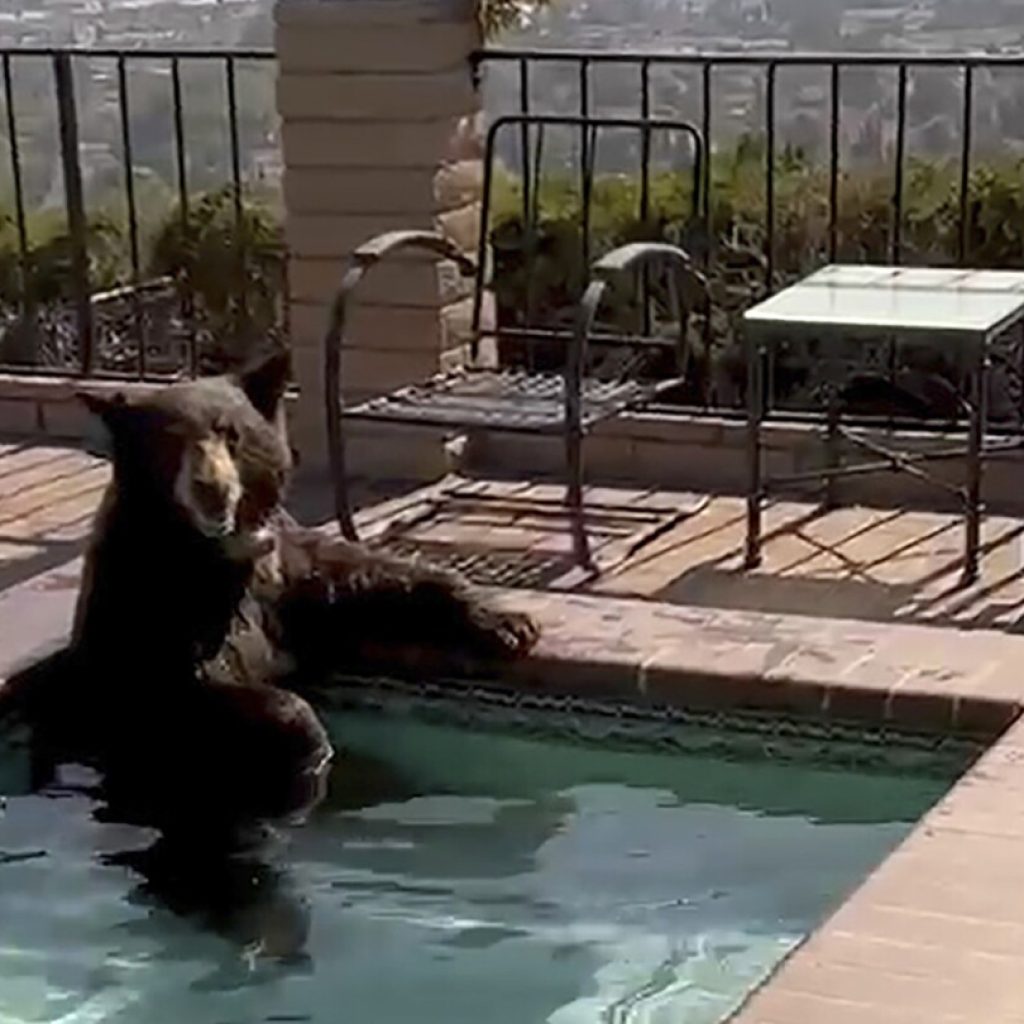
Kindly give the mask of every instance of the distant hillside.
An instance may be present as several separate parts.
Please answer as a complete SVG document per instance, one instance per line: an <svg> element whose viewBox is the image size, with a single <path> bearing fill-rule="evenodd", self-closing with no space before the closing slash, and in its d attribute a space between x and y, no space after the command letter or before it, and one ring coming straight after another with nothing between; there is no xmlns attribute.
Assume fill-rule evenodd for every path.
<svg viewBox="0 0 1024 1024"><path fill-rule="evenodd" d="M1024 0L731 0L555 0L550 8L530 18L499 42L518 46L691 53L726 50L931 51L1019 50L1024 32ZM150 46L272 46L272 0L0 0L0 42L7 45ZM43 59L14 61L15 96L30 205L59 205L61 187L49 63ZM115 80L110 62L80 60L79 105L88 190L94 198L119 187L120 129ZM894 73L860 70L843 75L841 131L844 164L881 162L891 156L895 104ZM216 185L229 173L223 76L219 64L191 62L184 84L191 183L200 188ZM959 152L961 77L955 69L910 73L908 153L942 159ZM173 187L176 170L166 65L138 65L130 80L136 164L160 184ZM779 74L777 108L780 145L793 147L812 160L822 158L828 142L828 72L815 67ZM979 73L975 78L974 143L977 153L1024 151L1024 75ZM712 84L713 146L718 149L764 131L764 67L716 70ZM249 177L276 174L273 66L248 66L240 93L245 172ZM652 110L659 115L700 120L703 100L698 73L689 67L659 66L651 72ZM637 65L595 68L590 78L592 110L636 115L640 108ZM531 109L567 112L579 109L579 70L568 64L547 64L531 71ZM518 72L513 65L491 63L484 82L487 109L491 115L519 109ZM10 191L6 161L0 152L0 200ZM600 154L612 167L630 155L629 147Z"/></svg>

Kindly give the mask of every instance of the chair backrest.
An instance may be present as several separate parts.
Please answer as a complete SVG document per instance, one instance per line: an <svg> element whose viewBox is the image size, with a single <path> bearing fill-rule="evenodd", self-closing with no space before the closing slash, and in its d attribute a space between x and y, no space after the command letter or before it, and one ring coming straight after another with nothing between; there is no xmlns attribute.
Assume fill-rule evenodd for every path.
<svg viewBox="0 0 1024 1024"><path fill-rule="evenodd" d="M553 371L564 367L566 342L572 337L574 312L588 282L593 261L621 244L640 241L673 242L702 260L707 236L707 149L699 130L691 122L665 119L524 114L501 117L491 124L487 137L472 337L479 341L493 336L500 365ZM666 373L675 366L676 325L668 326L673 318L670 288L647 269L613 285L591 340L593 351L664 340ZM492 326L483 315L486 289L493 291L497 320Z"/></svg>

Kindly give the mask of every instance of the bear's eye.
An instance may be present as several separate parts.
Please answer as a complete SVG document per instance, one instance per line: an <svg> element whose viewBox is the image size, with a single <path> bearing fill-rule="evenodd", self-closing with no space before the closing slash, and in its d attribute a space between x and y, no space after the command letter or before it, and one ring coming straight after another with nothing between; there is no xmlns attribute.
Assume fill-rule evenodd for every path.
<svg viewBox="0 0 1024 1024"><path fill-rule="evenodd" d="M240 435L237 427L233 424L225 420L219 420L214 426L214 430L224 441L230 452L234 454L238 446Z"/></svg>

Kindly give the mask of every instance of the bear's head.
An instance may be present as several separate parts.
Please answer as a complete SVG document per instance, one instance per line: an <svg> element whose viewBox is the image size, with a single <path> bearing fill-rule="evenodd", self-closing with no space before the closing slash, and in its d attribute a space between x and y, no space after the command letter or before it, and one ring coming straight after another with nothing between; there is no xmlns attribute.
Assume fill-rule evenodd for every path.
<svg viewBox="0 0 1024 1024"><path fill-rule="evenodd" d="M272 514L282 503L293 464L285 427L284 400L291 365L286 352L275 352L256 361L238 373L172 385L144 398L127 398L121 393L108 397L86 392L79 397L105 423L111 439L116 500L145 505L150 510L169 510L182 523L209 540L258 544Z"/></svg>

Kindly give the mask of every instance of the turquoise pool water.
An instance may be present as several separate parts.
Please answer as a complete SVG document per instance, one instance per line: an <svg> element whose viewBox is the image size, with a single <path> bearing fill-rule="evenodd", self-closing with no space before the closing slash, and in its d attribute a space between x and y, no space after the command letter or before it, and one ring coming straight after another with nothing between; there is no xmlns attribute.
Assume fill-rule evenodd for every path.
<svg viewBox="0 0 1024 1024"><path fill-rule="evenodd" d="M602 746L356 711L332 716L332 730L347 753L338 766L330 796L304 827L265 837L231 858L200 850L163 849L149 831L98 820L81 771L70 770L45 793L29 793L23 756L10 748L0 762L0 791L8 794L0 825L0 1024L46 1021L67 1024L247 1024L251 1022L501 1024L715 1024L873 868L949 785L949 778L900 772L863 774L748 759L739 761Z"/></svg>

